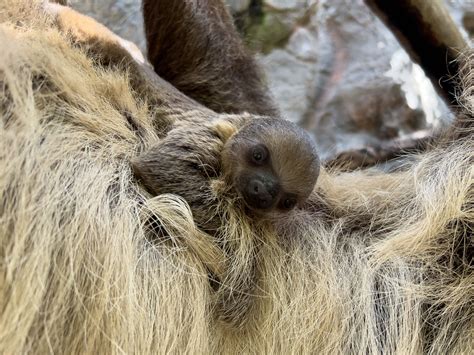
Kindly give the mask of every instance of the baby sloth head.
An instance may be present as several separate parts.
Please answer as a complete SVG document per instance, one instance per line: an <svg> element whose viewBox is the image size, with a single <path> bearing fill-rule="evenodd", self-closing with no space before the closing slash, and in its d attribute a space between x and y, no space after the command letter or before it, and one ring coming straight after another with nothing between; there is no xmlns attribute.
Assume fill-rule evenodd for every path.
<svg viewBox="0 0 474 355"><path fill-rule="evenodd" d="M271 214L288 211L305 201L312 191L316 183L319 173L320 164L315 145L307 132L291 122L279 119L259 118L246 125L230 138L225 145L222 158L224 172L226 176L250 209L258 214Z"/></svg>

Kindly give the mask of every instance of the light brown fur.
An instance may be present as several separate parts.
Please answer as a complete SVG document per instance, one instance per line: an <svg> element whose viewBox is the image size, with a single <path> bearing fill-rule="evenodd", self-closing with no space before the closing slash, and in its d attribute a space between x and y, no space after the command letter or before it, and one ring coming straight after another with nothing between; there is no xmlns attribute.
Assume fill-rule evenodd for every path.
<svg viewBox="0 0 474 355"><path fill-rule="evenodd" d="M374 170L345 173L324 170L308 204L277 225L256 224L229 200L217 175L212 184L224 224L219 241L197 229L187 204L175 195L148 196L135 181L128 162L146 145L159 140L156 128L189 115L208 115L210 111L198 105L193 107L165 84L160 91L168 104L152 105L132 87L134 80L124 68L100 65L86 48L78 47L29 1L5 0L0 7L0 353L259 353L399 353L469 353L474 346L474 274L472 261L474 206L472 58L465 58L464 88L465 100L463 134L431 151L417 156L399 173L389 174ZM229 323L223 310L238 310L240 305L245 316L241 323ZM166 230L165 238L153 232L154 219ZM210 280L210 274L221 284L216 289Z"/></svg>

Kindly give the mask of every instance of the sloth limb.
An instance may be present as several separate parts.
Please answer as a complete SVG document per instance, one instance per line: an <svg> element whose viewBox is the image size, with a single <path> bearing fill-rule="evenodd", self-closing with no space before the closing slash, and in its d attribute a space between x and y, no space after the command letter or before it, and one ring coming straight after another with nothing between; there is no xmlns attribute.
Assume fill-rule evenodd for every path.
<svg viewBox="0 0 474 355"><path fill-rule="evenodd" d="M68 7L46 1L42 6L43 11L52 16L61 32L68 36L73 43L83 49L102 66L127 72L130 79L130 85L139 100L146 100L154 117L155 125L161 136L167 132L182 111L199 110L206 115L211 115L210 111L191 98L185 95L165 80L156 74L144 58L141 52L136 45L118 36L107 28L90 17L83 15Z"/></svg>
<svg viewBox="0 0 474 355"><path fill-rule="evenodd" d="M190 126L186 125L179 125L168 132L166 136L138 157L132 161L133 170L145 187L155 195L166 193L172 193L183 197L190 206L198 226L207 231L216 230L219 225L216 221L213 208L217 203L216 197L212 190L210 182L219 175L220 167L220 153L223 147L223 142L213 129L212 125L208 124Z"/></svg>
<svg viewBox="0 0 474 355"><path fill-rule="evenodd" d="M464 39L443 2L438 0L427 1L423 0L402 0L394 1L372 0L365 0L365 2L393 33L414 62L420 64L440 96L450 105L458 105L459 86L456 77L461 67L458 57L462 52L467 50L469 46Z"/></svg>
<svg viewBox="0 0 474 355"><path fill-rule="evenodd" d="M187 95L216 112L231 113L247 112L267 116L279 116L279 110L271 99L256 61L246 48L235 28L232 18L222 0L143 0L145 29L149 59L157 73Z"/></svg>

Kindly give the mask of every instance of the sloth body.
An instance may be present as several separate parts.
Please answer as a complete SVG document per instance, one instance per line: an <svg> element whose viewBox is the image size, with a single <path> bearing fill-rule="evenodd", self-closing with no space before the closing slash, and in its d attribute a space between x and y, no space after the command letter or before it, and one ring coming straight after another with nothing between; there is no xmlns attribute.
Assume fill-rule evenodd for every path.
<svg viewBox="0 0 474 355"><path fill-rule="evenodd" d="M194 4L186 1L152 1L144 0L143 5L149 59L157 74L167 80L182 92L213 111L207 115L177 120L177 131L171 130L165 140L155 145L132 162L137 176L152 193L175 193L185 198L190 205L198 225L208 224L213 218L216 201L211 201L208 196L216 196L216 191L210 191L210 178L223 177L225 191L231 189L245 202L245 206L255 218L279 218L297 206L302 206L314 188L319 174L319 160L314 143L307 133L295 124L280 118L278 110L273 103L262 80L259 68L251 54L247 52L233 25L231 17L220 0L200 0ZM203 199L197 191L206 191ZM212 148L212 154L202 155L204 149L208 154Z"/></svg>
<svg viewBox="0 0 474 355"><path fill-rule="evenodd" d="M237 35L233 32L228 48L239 51L246 66L234 69L250 71L233 79L245 81L234 98L227 88L237 83L216 79L213 85L207 80L200 80L200 76L209 77L208 73L194 67L193 60L210 52L201 52L202 33L194 40L183 24L178 29L172 19L162 19L163 13L177 16L188 9L189 4L160 2L150 4L145 0L144 5L147 20L154 19L147 28L150 60L154 65L156 71L186 94L208 106L202 107L181 95L180 101L195 107L189 114L167 115L167 128L163 130L159 142L153 142L143 148L144 152L131 161L135 175L152 195L172 193L184 198L190 206L197 224L207 230L216 229L219 223L215 216L217 191L211 188L211 180L220 177L227 186L220 190L232 191L245 202L245 207L251 210L252 216L260 218L278 218L295 207L303 204L313 189L319 174L319 160L314 142L305 131L293 123L279 118L269 118L278 114L263 90L253 58L245 52ZM161 104L165 82L153 77L137 47L122 39L91 19L61 5L45 3L45 11L54 15L62 30L71 34L75 41L92 47L93 52L109 54L102 60L116 65L125 59L121 56L125 49L130 55L130 60L125 62L135 68L135 86L153 101ZM184 29L187 44L192 44L192 57L181 56L181 47L168 47L174 42L170 36L179 36ZM208 90L228 96L220 99L227 105L213 106L208 100ZM221 34L228 35L230 18L226 11L222 13L226 20ZM193 68L194 76L185 71L181 74L173 72L175 68ZM149 85L150 76L156 84L153 88L143 89ZM243 92L247 98L248 104L242 102ZM234 63L222 63L221 69ZM115 59L110 53L119 52ZM252 110L254 114L246 113L246 109ZM166 42L156 43L164 38ZM208 109L213 107L218 113ZM223 5L216 1L215 6Z"/></svg>
<svg viewBox="0 0 474 355"><path fill-rule="evenodd" d="M212 188L211 180L221 181L225 184L218 189L236 193L252 216L260 218L278 218L298 205L302 206L314 188L319 172L319 161L314 142L305 131L290 122L279 119L242 114L225 116L221 114L206 122L196 122L195 118L188 121L176 123L163 139L132 161L134 173L152 194L172 193L181 196L189 203L197 224L207 230L218 228L218 222L214 218L219 191Z"/></svg>
<svg viewBox="0 0 474 355"><path fill-rule="evenodd" d="M252 165L244 148L239 149L239 136L265 134L263 117L279 117L256 78L252 61L239 51L223 5L215 0L145 1L145 5L158 7L162 15L157 17L153 8L144 8L150 37L156 29L165 42L148 42L153 51L165 44L170 51L160 51L156 61L149 55L159 78L150 67L138 65L119 44L101 36L93 42L80 37L82 32L70 32L39 13L39 8L28 0L6 0L0 3L0 142L2 155L0 162L0 353L36 352L41 353L253 353L272 354L353 353L357 354L472 353L474 328L473 210L473 116L474 58L466 58L464 66L464 121L457 121L458 130L427 152L417 154L402 170L391 173L371 169L353 172L321 171L317 185L301 208L294 209L278 230L268 223L256 223L235 199L218 188L238 183L240 172L279 174L278 165ZM191 203L168 193L150 197L130 171L130 161L145 155L157 144L168 145L169 178L162 176L171 191L181 191ZM195 227L199 218L211 218L220 228L217 238ZM165 239L146 226L149 219L158 220L167 234ZM199 213L199 204L213 207L209 216L190 214L188 203ZM274 200L275 208L292 185L282 181L281 196ZM234 123L247 116L258 126ZM286 138L273 126L271 137ZM192 41L181 30L188 28ZM192 63L194 57L205 69Z"/></svg>

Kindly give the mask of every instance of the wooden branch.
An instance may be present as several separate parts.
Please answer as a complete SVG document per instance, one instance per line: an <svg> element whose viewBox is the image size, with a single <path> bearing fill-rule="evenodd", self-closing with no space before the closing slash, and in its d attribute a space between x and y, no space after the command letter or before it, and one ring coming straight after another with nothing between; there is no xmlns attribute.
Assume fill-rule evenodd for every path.
<svg viewBox="0 0 474 355"><path fill-rule="evenodd" d="M458 86L456 80L453 76L457 75L459 71L459 64L456 60L460 53L469 47L441 0L365 0L365 2L381 19L387 25L410 55L413 61L420 64L440 95L447 101L448 105L457 105L456 91Z"/></svg>

